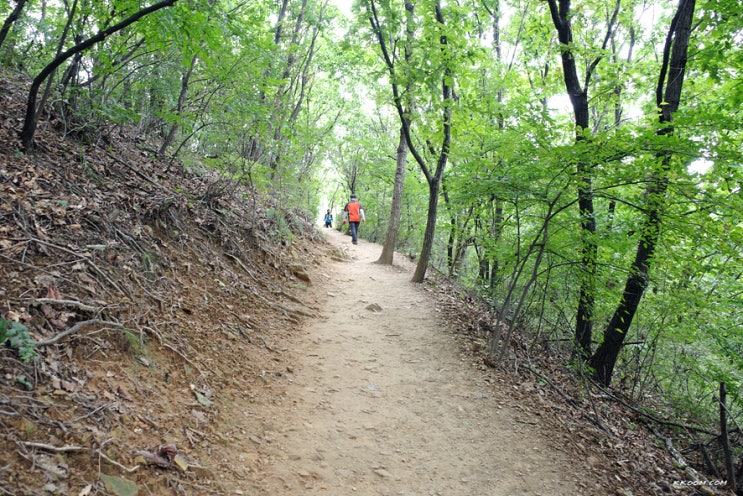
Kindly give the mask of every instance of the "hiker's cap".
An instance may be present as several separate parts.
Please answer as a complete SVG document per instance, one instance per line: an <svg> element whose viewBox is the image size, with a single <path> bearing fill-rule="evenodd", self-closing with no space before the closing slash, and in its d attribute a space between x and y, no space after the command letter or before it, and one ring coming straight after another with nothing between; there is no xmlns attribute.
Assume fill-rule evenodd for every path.
<svg viewBox="0 0 743 496"><path fill-rule="evenodd" d="M351 194L350 197L351 199L355 199L357 198L356 194Z"/></svg>

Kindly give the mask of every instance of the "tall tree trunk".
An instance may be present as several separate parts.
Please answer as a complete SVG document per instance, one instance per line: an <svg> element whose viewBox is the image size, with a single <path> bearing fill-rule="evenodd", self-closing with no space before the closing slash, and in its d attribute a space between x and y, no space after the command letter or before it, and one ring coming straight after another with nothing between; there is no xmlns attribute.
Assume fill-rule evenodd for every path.
<svg viewBox="0 0 743 496"><path fill-rule="evenodd" d="M34 136L38 121L36 105L38 94L41 84L63 63L71 57L102 41L107 37L127 27L147 15L158 10L174 5L179 0L164 0L141 10L115 25L100 31L95 35L74 46L60 54L37 75L32 82L27 100L24 124L20 134L21 141L24 149L29 151L32 147Z"/></svg>
<svg viewBox="0 0 743 496"><path fill-rule="evenodd" d="M577 174L579 178L578 196L581 236L581 278L576 316L575 339L578 353L586 359L590 354L594 320L595 286L598 250L596 239L596 221L593 198L593 165L584 159L580 159L576 166ZM561 55L564 83L572 105L576 130L576 143L584 140L589 129L588 87L593 71L601 59L600 55L587 66L584 86L582 89L578 75L575 54L571 49L573 38L571 23L570 0L548 0L551 15L561 47ZM619 11L620 0L616 0L614 11L608 26L603 49L611 38L614 24Z"/></svg>
<svg viewBox="0 0 743 496"><path fill-rule="evenodd" d="M13 24L19 17L24 7L28 0L17 0L16 6L9 16L6 19L3 24L2 28L0 28L0 47L1 47L9 31Z"/></svg>
<svg viewBox="0 0 743 496"><path fill-rule="evenodd" d="M443 137L435 172L431 174L423 161L418 161L429 184L429 196L427 220L422 248L416 269L412 278L412 282L423 283L431 256L434 240L440 189L444 171L448 162L451 140L451 122L452 110L451 105L452 89L448 82L452 80L452 74L450 66L446 63L441 80L442 100L442 125ZM443 29L445 23L440 3L438 0L435 5L436 20ZM441 52L448 52L448 37L443 33L439 39ZM410 148L412 144L410 133L406 131L406 138ZM448 59L448 53L444 56Z"/></svg>
<svg viewBox="0 0 743 496"><path fill-rule="evenodd" d="M595 242L596 221L594 212L591 167L581 160L576 166L580 184L578 190L578 200L581 234L581 274L575 332L575 340L581 354L587 357L590 352L592 334L595 292L595 284L597 257L597 246ZM572 29L570 22L570 1L560 0L558 9L555 0L550 0L549 4L561 47L564 82L573 110L576 129L576 142L585 139L585 133L589 126L589 111L587 93L587 88L581 88L574 54L568 49L573 40Z"/></svg>
<svg viewBox="0 0 743 496"><path fill-rule="evenodd" d="M442 142L435 170L432 174L425 160L418 151L412 139L409 120L403 104L403 97L396 82L395 66L382 30L378 13L376 7L375 0L368 0L370 15L369 19L374 33L379 43L382 54L391 77L394 104L401 122L408 148L425 176L429 186L429 197L427 217L423 243L418 263L411 282L423 282L430 258L433 245L440 188L444 170L448 161L451 138L451 110L452 89L449 83L452 78L451 68L447 64L442 75ZM439 39L441 51L448 57L448 41L446 35L442 34ZM435 5L436 20L443 28L444 22L441 6L438 1Z"/></svg>
<svg viewBox="0 0 743 496"><path fill-rule="evenodd" d="M402 206L405 173L407 164L408 148L405 136L404 125L401 125L399 141L396 153L396 166L390 215L384 244L379 258L375 263L386 265L392 265L394 257L394 252L397 242ZM413 23L414 5L410 0L405 0L404 5L406 12L406 42L404 48L404 57L407 64L412 59L412 49L414 38L414 27ZM407 101L404 114L409 115L413 106L411 94L412 85L409 81L405 90Z"/></svg>
<svg viewBox="0 0 743 496"><path fill-rule="evenodd" d="M619 303L610 321L604 331L603 341L589 361L597 381L606 386L610 385L617 359L630 326L649 282L649 272L653 256L659 240L661 219L666 202L666 194L668 183L668 174L673 156L670 150L658 154L656 158L658 162L648 182L645 194L646 216L638 243L635 256ZM687 59L688 47L695 7L695 0L680 0L677 10L668 32L656 94L656 102L660 112L660 122L666 125L657 132L662 136L673 134L672 117L679 106Z"/></svg>
<svg viewBox="0 0 743 496"><path fill-rule="evenodd" d="M184 109L190 81L191 76L197 62L198 57L195 54L192 58L188 67L182 75L181 80L181 87L175 111L176 118L182 117L183 109ZM160 158L164 157L166 151L173 143L179 128L180 127L178 121L172 123L169 131L157 153Z"/></svg>
<svg viewBox="0 0 743 496"><path fill-rule="evenodd" d="M396 156L396 168L394 180L393 193L389 221L384 244L379 258L375 263L386 265L391 265L393 260L400 220L404 186L404 181L407 159L408 149L403 130L401 127Z"/></svg>

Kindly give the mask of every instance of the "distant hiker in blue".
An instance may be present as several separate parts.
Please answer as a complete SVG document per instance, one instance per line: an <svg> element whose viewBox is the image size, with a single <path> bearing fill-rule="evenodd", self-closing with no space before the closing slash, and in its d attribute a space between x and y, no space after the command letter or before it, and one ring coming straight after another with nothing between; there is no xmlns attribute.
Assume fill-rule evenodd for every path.
<svg viewBox="0 0 743 496"><path fill-rule="evenodd" d="M328 228L332 227L333 217L333 216L330 209L328 209L326 214L325 215L324 219L325 227Z"/></svg>

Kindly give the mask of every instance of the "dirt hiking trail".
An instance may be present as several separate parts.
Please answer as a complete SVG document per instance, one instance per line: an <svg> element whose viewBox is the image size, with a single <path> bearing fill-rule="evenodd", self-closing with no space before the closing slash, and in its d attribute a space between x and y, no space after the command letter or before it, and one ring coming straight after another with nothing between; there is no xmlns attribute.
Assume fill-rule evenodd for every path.
<svg viewBox="0 0 743 496"><path fill-rule="evenodd" d="M297 365L283 375L285 390L273 411L244 409L245 424L239 428L240 420L235 418L236 427L248 432L239 459L250 466L249 486L234 489L236 494L419 495L580 495L567 456L550 444L542 428L479 371L460 357L456 340L437 323L439 316L429 293L410 282L413 266L398 256L393 267L374 264L382 247L360 240L358 245L351 245L350 238L334 230L326 230L327 241L348 254L345 261L328 260L310 290L322 300L327 298L319 316L303 327L297 346ZM260 426L260 432L249 433L251 423Z"/></svg>

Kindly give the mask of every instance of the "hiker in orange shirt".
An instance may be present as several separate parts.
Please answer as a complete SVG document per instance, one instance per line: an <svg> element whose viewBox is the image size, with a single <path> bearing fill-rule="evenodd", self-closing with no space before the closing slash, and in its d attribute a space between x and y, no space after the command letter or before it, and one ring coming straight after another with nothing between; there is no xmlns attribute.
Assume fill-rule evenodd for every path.
<svg viewBox="0 0 743 496"><path fill-rule="evenodd" d="M358 229L360 222L365 222L365 214L362 205L359 203L355 194L350 194L350 200L344 208L344 219L343 223L344 225L348 220L353 244L357 244L358 236Z"/></svg>

